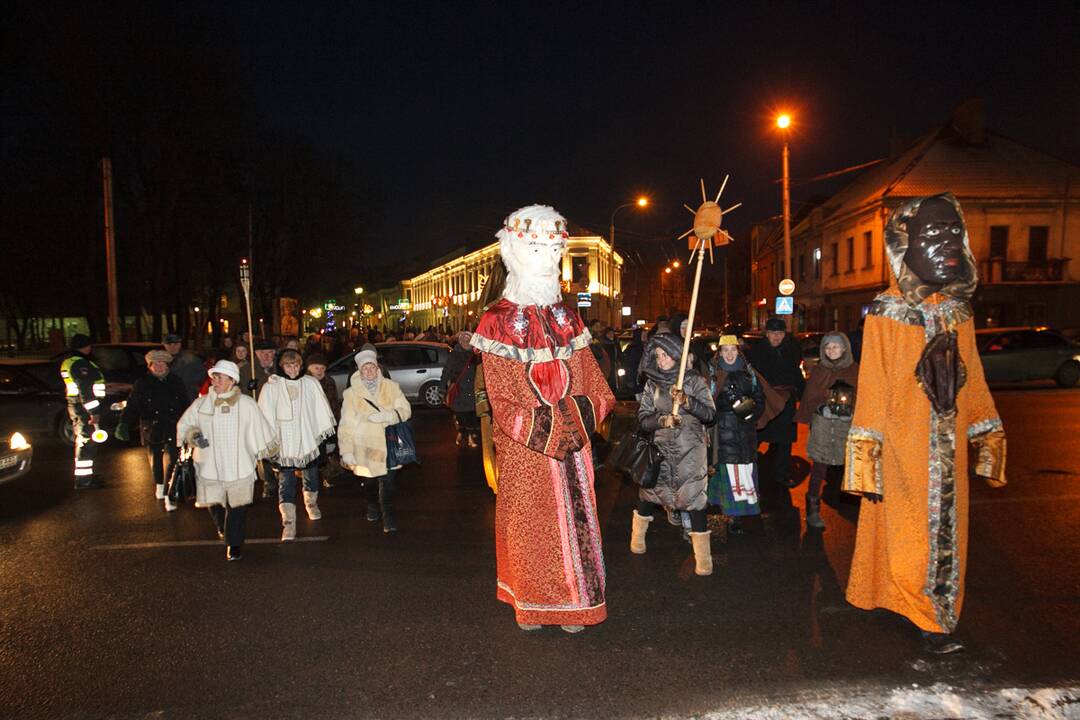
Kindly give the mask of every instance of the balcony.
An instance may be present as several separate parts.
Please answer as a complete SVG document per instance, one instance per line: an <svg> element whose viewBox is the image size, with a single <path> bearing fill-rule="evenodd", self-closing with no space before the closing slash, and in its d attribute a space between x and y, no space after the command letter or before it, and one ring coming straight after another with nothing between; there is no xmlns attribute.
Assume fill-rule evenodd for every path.
<svg viewBox="0 0 1080 720"><path fill-rule="evenodd" d="M981 283L991 284L995 283L1030 282L1062 282L1068 280L1067 269L1070 258L1052 258L1039 262L1015 261L1005 261L1001 257L979 262L979 278Z"/></svg>

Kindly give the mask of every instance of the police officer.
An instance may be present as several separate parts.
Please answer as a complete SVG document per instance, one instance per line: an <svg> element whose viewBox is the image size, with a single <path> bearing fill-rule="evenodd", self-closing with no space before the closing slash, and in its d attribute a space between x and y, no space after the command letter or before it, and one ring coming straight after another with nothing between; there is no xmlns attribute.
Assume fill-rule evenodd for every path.
<svg viewBox="0 0 1080 720"><path fill-rule="evenodd" d="M92 346L90 338L83 334L76 334L71 341L72 354L61 363L60 373L64 382L69 416L73 426L75 444L74 489L101 488L104 484L95 477L93 466L99 440L95 441L94 434L98 427L102 409L101 404L105 396L105 378L99 367L92 362L89 356Z"/></svg>
<svg viewBox="0 0 1080 720"><path fill-rule="evenodd" d="M128 441L131 423L140 422L142 443L146 447L154 478L156 499L163 500L166 511L175 510L177 506L166 496L165 483L178 459L178 448L176 440L177 423L189 404L187 389L183 380L177 375L170 372L170 364L173 360L172 355L163 350L152 350L146 354L145 358L149 371L135 382L114 435L120 440Z"/></svg>

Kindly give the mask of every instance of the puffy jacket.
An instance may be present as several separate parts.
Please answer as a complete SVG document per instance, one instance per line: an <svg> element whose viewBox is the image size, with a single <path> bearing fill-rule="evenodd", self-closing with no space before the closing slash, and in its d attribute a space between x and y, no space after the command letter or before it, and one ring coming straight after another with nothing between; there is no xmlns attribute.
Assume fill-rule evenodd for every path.
<svg viewBox="0 0 1080 720"><path fill-rule="evenodd" d="M708 464L705 426L714 420L715 408L709 385L699 373L688 370L684 382L683 389L689 399L689 406L680 408L680 424L671 428L661 428L658 421L661 415L671 414L673 406L670 394L670 386L661 386L651 379L646 382L638 413L641 430L652 432L663 457L657 486L639 491L642 500L681 510L702 510L706 504L707 476Z"/></svg>
<svg viewBox="0 0 1080 720"><path fill-rule="evenodd" d="M712 451L710 457L712 466L724 464L748 464L756 461L758 442L756 424L758 419L765 410L765 401L763 391L750 367L733 372L717 371L714 382L716 420L711 429ZM749 396L754 402L754 410L748 415L738 416L732 408L733 401Z"/></svg>

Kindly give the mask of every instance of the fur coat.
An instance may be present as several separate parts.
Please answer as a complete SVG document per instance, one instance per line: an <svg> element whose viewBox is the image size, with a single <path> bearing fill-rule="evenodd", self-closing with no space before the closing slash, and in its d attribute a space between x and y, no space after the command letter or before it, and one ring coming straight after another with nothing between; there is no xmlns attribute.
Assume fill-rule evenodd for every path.
<svg viewBox="0 0 1080 720"><path fill-rule="evenodd" d="M411 406L396 382L380 376L374 394L367 390L358 370L350 378L350 385L343 394L341 418L337 431L339 449L343 465L355 475L363 477L381 477L387 474L387 447L385 429L390 425L411 418ZM396 416L392 422L373 422L368 418L377 412L372 402L380 409L396 411Z"/></svg>

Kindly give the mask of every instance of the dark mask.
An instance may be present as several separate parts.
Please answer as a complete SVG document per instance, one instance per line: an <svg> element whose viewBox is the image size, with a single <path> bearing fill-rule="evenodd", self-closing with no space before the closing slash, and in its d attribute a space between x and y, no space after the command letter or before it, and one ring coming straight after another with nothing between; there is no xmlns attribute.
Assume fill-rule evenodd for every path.
<svg viewBox="0 0 1080 720"><path fill-rule="evenodd" d="M954 206L942 198L931 198L921 204L915 216L907 221L908 237L908 246L904 256L904 263L919 279L928 284L943 286L966 277L968 273L964 255L964 226Z"/></svg>

